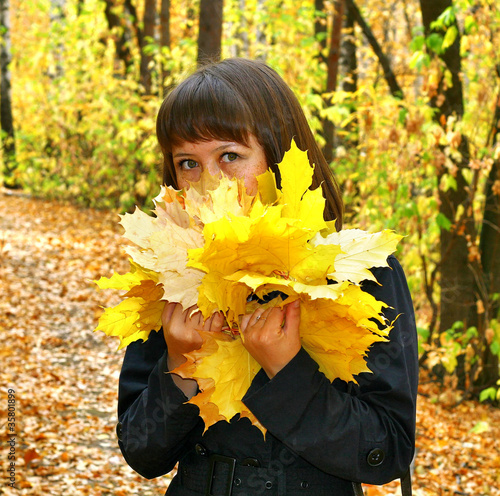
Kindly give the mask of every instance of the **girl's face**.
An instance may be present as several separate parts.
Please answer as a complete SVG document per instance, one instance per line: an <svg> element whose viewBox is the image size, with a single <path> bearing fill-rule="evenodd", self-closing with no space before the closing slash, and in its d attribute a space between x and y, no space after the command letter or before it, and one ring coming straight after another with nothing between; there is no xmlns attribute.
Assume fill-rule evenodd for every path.
<svg viewBox="0 0 500 496"><path fill-rule="evenodd" d="M256 177L265 172L268 168L263 147L258 142L254 135L249 134L248 146L237 142L213 140L196 142L182 142L177 146L172 146L172 156L176 174L177 183L179 188L187 187L189 182L195 182L200 180L202 170L207 170L212 175L220 175L221 172L231 178L243 179L248 193L256 194L258 185Z"/></svg>

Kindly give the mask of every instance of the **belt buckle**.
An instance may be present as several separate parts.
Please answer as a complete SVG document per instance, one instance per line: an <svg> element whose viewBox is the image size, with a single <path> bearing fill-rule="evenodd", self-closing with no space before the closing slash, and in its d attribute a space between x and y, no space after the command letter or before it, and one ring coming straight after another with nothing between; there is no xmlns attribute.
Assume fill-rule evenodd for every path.
<svg viewBox="0 0 500 496"><path fill-rule="evenodd" d="M223 463L227 464L229 469L227 477L226 492L225 490L224 496L231 496L232 492L232 487L236 464L236 459L216 454L211 454L209 457L210 465L206 491L205 496L216 496L212 493L212 489L214 478L215 467L217 463Z"/></svg>

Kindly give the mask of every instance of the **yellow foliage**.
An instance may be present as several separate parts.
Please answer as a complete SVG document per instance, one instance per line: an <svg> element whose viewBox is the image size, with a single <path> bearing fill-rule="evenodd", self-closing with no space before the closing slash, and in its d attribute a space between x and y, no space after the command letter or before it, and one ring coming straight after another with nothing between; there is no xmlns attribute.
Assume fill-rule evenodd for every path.
<svg viewBox="0 0 500 496"><path fill-rule="evenodd" d="M260 367L245 349L238 331L240 316L253 310L256 304L247 300L254 293L261 298L276 290L280 295L264 306L282 305L297 299L301 301L301 337L303 345L330 380L354 381L357 374L368 371L366 355L372 343L386 339L391 327L382 316L383 303L361 289L359 282L376 279L368 269L387 265L387 256L394 251L401 237L387 230L372 234L359 230L335 231L332 223L323 220L325 201L319 188L311 191L313 169L309 163L306 152L300 151L293 142L281 163L282 189L278 191L273 174L269 171L259 177L258 195L250 197L241 181L223 177L219 181L204 174L202 181L182 193L165 187L155 201L154 218L138 210L121 218L126 237L137 245L126 249L132 260L132 273L99 280L99 287L127 290L124 301L112 309L107 309L101 319L98 329L121 338L121 347L136 339L146 339L150 329L159 329L163 300L179 302L186 308L196 303L206 319L219 310L223 312L232 331L228 334L203 333L204 343L201 349L187 354L187 362L174 372L196 379L202 392L189 401L199 406L206 428L220 420L228 420L237 414L250 418L253 423L265 431L241 401Z"/></svg>

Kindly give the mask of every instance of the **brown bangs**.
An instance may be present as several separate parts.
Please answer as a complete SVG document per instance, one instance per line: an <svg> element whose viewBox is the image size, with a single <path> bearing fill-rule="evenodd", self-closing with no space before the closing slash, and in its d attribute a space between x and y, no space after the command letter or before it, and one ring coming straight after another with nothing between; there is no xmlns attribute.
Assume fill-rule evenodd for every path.
<svg viewBox="0 0 500 496"><path fill-rule="evenodd" d="M279 165L293 138L300 149L308 151L310 163L315 165L313 180L313 187L322 186L327 203L325 210L325 219L330 220L336 219L337 229L342 227L343 204L340 191L333 174L315 140L299 102L295 95L278 73L262 62L236 58L202 66L176 87L164 100L157 118L157 136L164 157L163 183L177 188L177 174L172 158L172 147L184 142L193 143L211 140L232 141L249 146L249 134L253 134L264 151L268 167L275 173L278 187L280 187L280 176Z"/></svg>
<svg viewBox="0 0 500 496"><path fill-rule="evenodd" d="M214 139L224 141L233 141L247 145L249 132L253 132L255 125L249 108L228 83L206 74L199 74L175 89L167 98L162 105L157 122L157 132L160 144L164 152L171 153L172 145L177 145L184 141L191 142L196 142Z"/></svg>

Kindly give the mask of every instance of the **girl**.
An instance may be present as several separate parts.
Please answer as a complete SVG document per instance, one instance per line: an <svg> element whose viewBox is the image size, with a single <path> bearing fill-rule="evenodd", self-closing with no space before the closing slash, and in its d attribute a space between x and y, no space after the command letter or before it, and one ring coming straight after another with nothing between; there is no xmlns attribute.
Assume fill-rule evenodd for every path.
<svg viewBox="0 0 500 496"><path fill-rule="evenodd" d="M202 341L197 329L219 332L224 318L217 313L204 323L200 313L168 302L162 316L163 329L143 343L135 342L128 346L120 376L117 432L122 453L131 467L148 479L169 473L179 461L177 473L165 494L174 496L221 495L330 496L355 494L351 481L382 484L405 474L413 456L415 433L415 416L418 370L417 341L412 304L402 268L392 255L388 261L390 268L380 268L373 271L380 285L367 281L362 288L390 306L384 313L391 322L399 314L388 342L374 344L368 356L368 365L373 373L358 375L358 384L353 387L338 379L332 383L319 371L316 363L301 346L299 333L300 309L298 301L283 308L259 309L240 320L246 348L262 367L242 400L267 430L266 437L245 418L219 422L205 431L196 406L185 402L197 392L197 382L167 373L185 361L184 354L200 347ZM310 162L315 164L313 187L321 185L326 199L325 220L336 220L337 229L341 229L343 208L338 186L314 139L298 100L277 73L263 63L241 59L229 59L200 68L179 85L163 102L157 120L157 134L164 157L164 183L179 189L200 178L201 171L242 178L249 193L256 193L256 176L271 168L279 178L278 164L294 138L299 148L308 151Z"/></svg>

